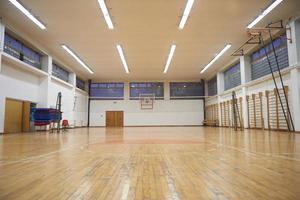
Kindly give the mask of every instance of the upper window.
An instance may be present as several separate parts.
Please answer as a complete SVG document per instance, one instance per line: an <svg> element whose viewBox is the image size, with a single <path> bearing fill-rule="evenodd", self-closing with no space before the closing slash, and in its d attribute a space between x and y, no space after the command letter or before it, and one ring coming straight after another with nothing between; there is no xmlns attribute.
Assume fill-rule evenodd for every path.
<svg viewBox="0 0 300 200"><path fill-rule="evenodd" d="M217 78L216 76L211 79L207 81L208 92L208 96L213 96L217 94Z"/></svg>
<svg viewBox="0 0 300 200"><path fill-rule="evenodd" d="M227 90L235 87L241 84L241 80L240 67L240 63L239 63L232 66L226 70L224 72L224 78L225 90Z"/></svg>
<svg viewBox="0 0 300 200"><path fill-rule="evenodd" d="M257 51L253 52L251 56L251 76L252 80L254 80L263 76L270 74L271 72L266 54L266 52L270 60L271 66L274 72L278 70L275 57L273 51L271 42L265 46ZM288 56L287 43L286 36L282 36L277 38L273 41L273 42L275 49L275 54L276 52L279 68L281 69L285 68L289 66Z"/></svg>
<svg viewBox="0 0 300 200"><path fill-rule="evenodd" d="M164 83L162 82L133 82L135 83L130 83L130 99L138 99L140 96L140 94L153 94L155 95L155 99L164 99Z"/></svg>
<svg viewBox="0 0 300 200"><path fill-rule="evenodd" d="M40 54L27 46L10 35L6 33L5 32L4 45L4 51L9 54L22 61L26 63L39 69L41 69L41 54Z"/></svg>
<svg viewBox="0 0 300 200"><path fill-rule="evenodd" d="M69 82L69 72L58 65L54 63L52 65L52 75L66 82Z"/></svg>
<svg viewBox="0 0 300 200"><path fill-rule="evenodd" d="M170 85L170 99L199 99L203 98L204 94L204 86L202 82L171 82Z"/></svg>
<svg viewBox="0 0 300 200"><path fill-rule="evenodd" d="M76 78L76 87L82 90L85 90L85 81L77 77Z"/></svg>
<svg viewBox="0 0 300 200"><path fill-rule="evenodd" d="M114 100L115 99L123 99L124 97L124 83L92 83L90 86L90 96L93 97L100 99Z"/></svg>

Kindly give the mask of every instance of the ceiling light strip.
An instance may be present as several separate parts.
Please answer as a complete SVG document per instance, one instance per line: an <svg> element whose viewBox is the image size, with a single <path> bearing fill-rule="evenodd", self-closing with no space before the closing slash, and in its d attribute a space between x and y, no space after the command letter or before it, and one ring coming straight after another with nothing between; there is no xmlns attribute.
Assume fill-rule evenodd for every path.
<svg viewBox="0 0 300 200"><path fill-rule="evenodd" d="M129 74L129 69L125 58L123 50L121 46L122 45L117 45L117 49L122 62L124 68L127 74Z"/></svg>
<svg viewBox="0 0 300 200"><path fill-rule="evenodd" d="M213 59L214 60L209 61L211 62L205 66L204 69L202 69L201 73L203 73L214 63L231 47L231 44L227 44Z"/></svg>
<svg viewBox="0 0 300 200"><path fill-rule="evenodd" d="M45 28L47 27L32 14L22 5L16 0L8 0L16 7L26 16L40 28L43 30L47 29Z"/></svg>
<svg viewBox="0 0 300 200"><path fill-rule="evenodd" d="M188 0L183 14L181 20L179 24L179 29L183 29L188 18L194 2L194 0Z"/></svg>
<svg viewBox="0 0 300 200"><path fill-rule="evenodd" d="M277 0L275 1L266 9L253 21L247 26L248 29L252 28L260 21L269 13L283 1L284 0Z"/></svg>
<svg viewBox="0 0 300 200"><path fill-rule="evenodd" d="M62 45L62 48L67 52L80 64L91 74L94 74L94 72L80 59L68 46L64 45Z"/></svg>
<svg viewBox="0 0 300 200"><path fill-rule="evenodd" d="M103 14L105 20L107 24L109 29L114 29L114 27L108 11L107 7L105 3L105 0L98 0L99 5Z"/></svg>
<svg viewBox="0 0 300 200"><path fill-rule="evenodd" d="M164 73L167 73L168 70L173 56L176 48L176 45L173 44L171 47L168 57L167 61L165 66Z"/></svg>

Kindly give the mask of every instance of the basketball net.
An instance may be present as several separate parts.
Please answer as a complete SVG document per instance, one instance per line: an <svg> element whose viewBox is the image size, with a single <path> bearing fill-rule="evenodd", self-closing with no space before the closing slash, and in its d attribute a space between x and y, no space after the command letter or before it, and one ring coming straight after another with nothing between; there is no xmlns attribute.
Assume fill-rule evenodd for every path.
<svg viewBox="0 0 300 200"><path fill-rule="evenodd" d="M141 109L153 109L154 106L155 94L140 94L139 96Z"/></svg>

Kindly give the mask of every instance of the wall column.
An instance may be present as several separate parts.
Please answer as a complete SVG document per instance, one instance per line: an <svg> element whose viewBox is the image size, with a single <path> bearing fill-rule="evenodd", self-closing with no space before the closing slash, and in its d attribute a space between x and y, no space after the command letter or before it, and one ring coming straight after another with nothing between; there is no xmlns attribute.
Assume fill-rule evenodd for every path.
<svg viewBox="0 0 300 200"><path fill-rule="evenodd" d="M292 107L291 112L295 128L296 131L300 131L300 89L299 91L300 85L300 69L299 67L292 70L291 69L290 76L290 85L291 103L292 101L291 109Z"/></svg>
<svg viewBox="0 0 300 200"><path fill-rule="evenodd" d="M5 115L4 117L5 113L5 98L1 97L1 94L0 97L0 133L3 133L4 131L4 121ZM4 39L5 31L5 27L1 22L0 20L0 72L1 74L2 62L2 53L4 49Z"/></svg>
<svg viewBox="0 0 300 200"><path fill-rule="evenodd" d="M5 31L5 27L1 22L0 20L0 51L2 52L4 49L4 43Z"/></svg>
<svg viewBox="0 0 300 200"><path fill-rule="evenodd" d="M224 87L225 89L224 84L224 73L222 72L218 72L217 75L217 94L220 95L223 91L224 93Z"/></svg>
<svg viewBox="0 0 300 200"><path fill-rule="evenodd" d="M250 57L245 55L240 57L240 63L241 81L241 85L245 85L247 82L251 81L251 66ZM247 128L249 127L248 120L248 113L246 95L247 97L247 88L248 87L244 86L242 88L242 94L243 102L242 100L243 114L242 112L243 119L243 123L245 128Z"/></svg>
<svg viewBox="0 0 300 200"><path fill-rule="evenodd" d="M37 107L42 108L49 108L50 104L49 103L49 90L51 78L52 70L52 57L47 55L46 55L42 57L42 70L48 73L48 76L40 78L39 97L39 101Z"/></svg>
<svg viewBox="0 0 300 200"><path fill-rule="evenodd" d="M4 41L5 31L5 27L1 22L0 20L0 53L2 53L4 49ZM1 73L2 59L2 54L0 54L0 71Z"/></svg>
<svg viewBox="0 0 300 200"><path fill-rule="evenodd" d="M242 85L250 81L251 81L251 61L250 56L247 56L245 55L240 57L240 67L241 79L241 83Z"/></svg>
<svg viewBox="0 0 300 200"><path fill-rule="evenodd" d="M124 100L129 100L130 98L130 83L129 82L125 82L124 85Z"/></svg>
<svg viewBox="0 0 300 200"><path fill-rule="evenodd" d="M204 96L208 96L208 82L206 81L204 81Z"/></svg>
<svg viewBox="0 0 300 200"><path fill-rule="evenodd" d="M219 125L223 124L222 123L221 108L220 104L221 102L221 97L220 95L223 91L224 93L224 73L222 72L218 72L217 75L217 87L218 103L218 107L219 113L218 111L219 119Z"/></svg>
<svg viewBox="0 0 300 200"><path fill-rule="evenodd" d="M299 65L300 61L300 17L290 22L287 26L287 27L291 29L291 32L287 31L287 37L291 39L292 39L290 43L288 40L288 46L287 44L288 49L289 65L290 66L292 66Z"/></svg>
<svg viewBox="0 0 300 200"><path fill-rule="evenodd" d="M166 100L170 100L170 87L169 82L164 82L164 99Z"/></svg>
<svg viewBox="0 0 300 200"><path fill-rule="evenodd" d="M291 96L291 112L294 123L295 129L296 131L300 131L300 89L299 91L300 85L300 19L298 16L298 18L292 21L288 24L288 27L292 29L290 35L287 31L287 37L290 37L292 40L292 42L288 42L289 65L295 67L295 68L291 70L290 75L290 92L289 92Z"/></svg>
<svg viewBox="0 0 300 200"><path fill-rule="evenodd" d="M76 90L76 74L73 72L69 74L69 83L73 86L72 90L73 98L73 102L69 102L73 105L71 116L72 117L68 120L71 122L71 126L75 127L76 125L75 115L76 113L75 108L75 104L76 104L78 99L77 98L75 88Z"/></svg>
<svg viewBox="0 0 300 200"><path fill-rule="evenodd" d="M5 115L4 117L5 113L5 100L4 95L3 97L0 93L0 133L3 133L4 131L4 121ZM0 73L1 73L2 63L2 54L4 47L4 41L5 27L1 22L0 20ZM1 74L0 75L1 77Z"/></svg>

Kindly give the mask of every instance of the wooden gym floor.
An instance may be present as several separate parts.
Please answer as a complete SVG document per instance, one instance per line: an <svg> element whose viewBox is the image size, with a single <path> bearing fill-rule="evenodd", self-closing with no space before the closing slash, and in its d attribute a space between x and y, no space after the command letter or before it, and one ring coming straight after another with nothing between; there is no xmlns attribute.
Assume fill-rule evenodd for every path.
<svg viewBox="0 0 300 200"><path fill-rule="evenodd" d="M23 200L46 199L52 200L63 199L142 199L146 200L153 199L161 200L168 199L184 199L193 200L208 199L255 200L264 199L277 200L300 199L300 135L291 135L284 133L254 130L237 133L230 129L222 128L187 127L150 127L115 128L107 129L103 128L75 129L63 134L51 134L41 133L0 135L0 199L9 200L19 199Z"/></svg>

